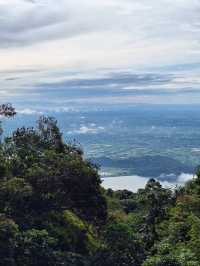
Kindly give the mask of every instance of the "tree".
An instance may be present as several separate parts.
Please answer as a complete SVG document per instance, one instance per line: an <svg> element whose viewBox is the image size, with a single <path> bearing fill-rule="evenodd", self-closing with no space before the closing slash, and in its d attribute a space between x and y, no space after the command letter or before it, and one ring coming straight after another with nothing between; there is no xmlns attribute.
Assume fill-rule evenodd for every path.
<svg viewBox="0 0 200 266"><path fill-rule="evenodd" d="M6 104L1 104L0 107L0 116L10 118L10 117L14 117L16 114L15 108L10 104L8 103ZM1 125L1 120L0 122L0 135L2 135L3 131Z"/></svg>
<svg viewBox="0 0 200 266"><path fill-rule="evenodd" d="M145 252L141 244L134 236L133 232L130 227L126 224L121 222L122 223L113 223L108 226L105 232L105 246L99 252L92 265L96 265L99 266L103 265L107 266L114 265L122 265L127 266L131 265L136 266L140 266L145 257Z"/></svg>
<svg viewBox="0 0 200 266"><path fill-rule="evenodd" d="M0 216L0 265L3 266L15 266L15 252L17 244L17 235L19 231L18 232L18 227L15 222L11 219L8 218L2 214Z"/></svg>
<svg viewBox="0 0 200 266"><path fill-rule="evenodd" d="M187 266L182 264L174 257L173 258L170 254L170 256L158 256L152 257L145 261L143 265L141 266Z"/></svg>
<svg viewBox="0 0 200 266"><path fill-rule="evenodd" d="M72 209L78 215L84 219L96 223L105 222L107 214L106 211L106 201L102 193L100 185L101 181L96 167L92 164L84 159L80 150L74 146L66 145L63 141L55 119L42 117L38 122L37 128L24 128L18 129L13 133L12 137L7 138L3 144L3 156L6 160L9 170L9 175L13 178L18 177L30 186L31 194L31 199L26 203L27 208L21 218L22 222L27 214L32 212L32 217L40 217L42 220L50 210L57 210ZM6 184L7 180L2 181Z"/></svg>
<svg viewBox="0 0 200 266"><path fill-rule="evenodd" d="M144 190L140 190L139 193L139 200L143 207L146 208L146 213L144 217L144 223L140 231L142 235L142 237L147 249L152 247L154 245L155 241L159 239L159 238L158 234L156 230L156 226L163 220L166 218L167 214L168 207L171 206L175 199L174 198L172 192L168 189L164 189L159 182L153 179L150 179L147 184Z"/></svg>
<svg viewBox="0 0 200 266"><path fill-rule="evenodd" d="M65 144L55 119L42 117L39 121L36 128L21 128L16 130L11 137L7 137L0 145L0 158L2 158L0 165L0 214L4 217L0 223L0 261L7 266L30 265L34 266L45 265L54 266L58 265L77 266L84 266L89 263L89 257L94 253L98 246L98 241L93 239L97 236L97 231L105 224L107 217L107 204L100 185L101 181L99 176L97 167L84 159L82 151L75 145Z"/></svg>
<svg viewBox="0 0 200 266"><path fill-rule="evenodd" d="M0 115L3 116L8 117L12 117L16 115L16 113L15 109L11 104L7 103L8 104L4 104L0 105Z"/></svg>

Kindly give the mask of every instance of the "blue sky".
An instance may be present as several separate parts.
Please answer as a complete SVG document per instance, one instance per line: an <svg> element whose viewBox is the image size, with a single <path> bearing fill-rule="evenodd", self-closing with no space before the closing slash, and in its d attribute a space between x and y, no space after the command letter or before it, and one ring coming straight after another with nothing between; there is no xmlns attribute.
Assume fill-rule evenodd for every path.
<svg viewBox="0 0 200 266"><path fill-rule="evenodd" d="M12 101L20 105L26 96L26 106L36 106L36 102L42 99L47 105L59 103L63 108L67 105L80 104L122 103L200 103L199 90L200 78L199 74L200 70L200 19L199 15L200 7L200 0L88 0L0 0L0 97L6 101Z"/></svg>

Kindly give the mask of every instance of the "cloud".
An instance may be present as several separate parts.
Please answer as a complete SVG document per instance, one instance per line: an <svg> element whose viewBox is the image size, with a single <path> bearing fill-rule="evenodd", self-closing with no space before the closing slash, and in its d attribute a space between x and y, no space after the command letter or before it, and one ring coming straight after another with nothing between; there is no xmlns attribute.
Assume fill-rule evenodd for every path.
<svg viewBox="0 0 200 266"><path fill-rule="evenodd" d="M104 25L105 21L100 22L101 17L98 14L98 9L107 13L106 10L99 5L95 5L91 4L87 1L83 1L75 0L74 3L68 0L59 0L59 4L52 0L41 0L33 1L12 0L8 1L3 1L0 5L0 11L1 19L0 30L1 34L0 39L0 45L5 48L30 45L36 43L51 40L70 38L85 33L98 30L100 25ZM105 20L108 21L108 13Z"/></svg>
<svg viewBox="0 0 200 266"><path fill-rule="evenodd" d="M98 126L94 123L92 123L88 125L81 125L79 129L75 129L71 131L68 131L69 136L70 135L79 134L96 134L101 133L105 131L105 128L101 126Z"/></svg>
<svg viewBox="0 0 200 266"><path fill-rule="evenodd" d="M64 16L63 10L54 5L53 6L50 0L49 6L47 1L38 1L36 2L16 0L14 1L9 1L6 3L0 4L0 10L1 20L0 29L1 35L0 39L2 47L7 48L17 46L24 46L24 45L43 40L48 39L48 34L52 35L57 36L57 30L53 29L57 25L65 21Z"/></svg>
<svg viewBox="0 0 200 266"><path fill-rule="evenodd" d="M19 103L23 97L27 99L25 108L30 107L42 98L43 104L58 104L59 100L62 108L66 108L66 105L80 104L139 103L200 103L199 90L200 81L199 76L200 64L199 59L200 45L199 41L200 33L200 21L199 16L200 4L198 0L187 1L183 0L134 0L93 0L61 0L57 1L51 0L0 0L0 93L3 100L10 100Z"/></svg>
<svg viewBox="0 0 200 266"><path fill-rule="evenodd" d="M154 103L165 104L169 103L174 104L200 104L200 90L199 92L200 81L199 74L200 70L196 67L189 70L185 71L186 66L184 66L182 71L178 65L178 70L169 71L163 70L147 71L117 70L74 71L57 69L47 70L49 69L26 68L15 70L0 71L0 92L2 101L14 103L20 109L30 108L35 109L37 104L40 110L53 110L56 112L64 112L89 109L99 108L105 106L111 106L115 104L132 104L143 103L152 104Z"/></svg>
<svg viewBox="0 0 200 266"><path fill-rule="evenodd" d="M106 189L110 188L114 190L125 190L123 189L129 190L135 192L137 192L138 189L143 188L144 188L146 184L150 178L146 178L139 176L121 176L117 177L113 177L103 178L103 182L102 184ZM194 176L190 174L188 174L182 173L181 175L177 177L177 182L172 183L167 181L164 181L160 182L163 187L168 188L175 188L177 185L180 186L184 185L187 181L191 180Z"/></svg>
<svg viewBox="0 0 200 266"><path fill-rule="evenodd" d="M194 178L195 178L195 176L190 174L183 173L179 176L178 177L178 184L181 185L182 185L188 181Z"/></svg>
<svg viewBox="0 0 200 266"><path fill-rule="evenodd" d="M1 0L0 5L0 55L1 59L0 68L9 68L13 67L17 68L27 66L39 66L54 67L61 66L72 69L77 68L120 68L129 67L133 68L180 63L178 64L198 62L197 56L200 50L199 41L200 34L199 27L200 23L199 18L200 1L196 0L187 1L185 0L154 0L150 1L144 0L96 0L92 1L88 0L61 0L57 1L51 0L36 0L32 1L14 0Z"/></svg>
<svg viewBox="0 0 200 266"><path fill-rule="evenodd" d="M41 115L44 113L42 111L38 111L33 109L28 108L16 110L17 112L17 114L28 115Z"/></svg>
<svg viewBox="0 0 200 266"><path fill-rule="evenodd" d="M143 189L148 181L148 178L144 178L139 176L121 176L119 177L115 177L103 178L102 186L107 189L110 188L114 190L127 190L135 192L142 187Z"/></svg>

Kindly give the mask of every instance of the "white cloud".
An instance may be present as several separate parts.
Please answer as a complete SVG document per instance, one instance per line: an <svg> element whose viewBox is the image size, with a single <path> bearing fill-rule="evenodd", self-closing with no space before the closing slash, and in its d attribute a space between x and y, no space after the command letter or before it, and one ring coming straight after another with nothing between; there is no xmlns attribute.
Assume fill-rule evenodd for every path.
<svg viewBox="0 0 200 266"><path fill-rule="evenodd" d="M102 186L107 189L110 188L114 190L127 190L135 192L142 187L143 189L148 181L148 178L146 178L138 176L121 176L119 177L115 177L103 178L103 181Z"/></svg>
<svg viewBox="0 0 200 266"><path fill-rule="evenodd" d="M35 109L26 108L25 109L21 109L17 110L18 115L19 114L28 115L40 115L44 114L40 111L34 110Z"/></svg>
<svg viewBox="0 0 200 266"><path fill-rule="evenodd" d="M96 124L92 123L88 125L81 125L79 129L75 129L71 131L68 132L69 135L80 134L95 134L100 133L105 131L105 128L101 126L97 126Z"/></svg>
<svg viewBox="0 0 200 266"><path fill-rule="evenodd" d="M142 187L143 189L150 178L138 176L120 176L118 177L113 177L103 178L103 184L102 182L103 187L107 189L110 188L114 190L125 190L123 189L129 190L135 192ZM194 176L190 174L188 174L182 173L179 177L178 175L177 181L172 183L173 182L164 181L160 182L163 187L168 188L175 188L177 184L179 186L180 186L184 185L187 181L191 180Z"/></svg>
<svg viewBox="0 0 200 266"><path fill-rule="evenodd" d="M51 0L35 0L31 1L15 0L0 0L0 69L15 67L16 68L26 66L42 66L49 67L64 66L71 69L73 68L132 67L144 67L153 65L196 62L198 59L196 55L200 52L199 40L200 34L199 27L200 23L199 16L200 2L196 0L159 0L134 0L92 0L61 0L57 1Z"/></svg>
<svg viewBox="0 0 200 266"><path fill-rule="evenodd" d="M178 184L180 184L181 185L194 178L195 176L190 174L182 173L178 178Z"/></svg>

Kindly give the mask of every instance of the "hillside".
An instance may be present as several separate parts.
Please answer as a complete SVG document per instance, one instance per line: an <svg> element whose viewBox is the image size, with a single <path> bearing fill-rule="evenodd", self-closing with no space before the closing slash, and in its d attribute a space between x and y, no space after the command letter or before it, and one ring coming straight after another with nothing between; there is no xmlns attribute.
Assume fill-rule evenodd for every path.
<svg viewBox="0 0 200 266"><path fill-rule="evenodd" d="M4 139L0 146L0 266L59 266L63 265L70 266L122 266L200 266L200 207L200 172L197 172L197 178L192 180L183 187L173 191L162 187L159 182L151 178L144 188L135 193L128 191L118 191L106 190L101 187L101 182L97 167L90 162L84 159L82 150L75 144L66 144L63 140L55 119L47 117L41 117L35 128L18 128L11 136Z"/></svg>

